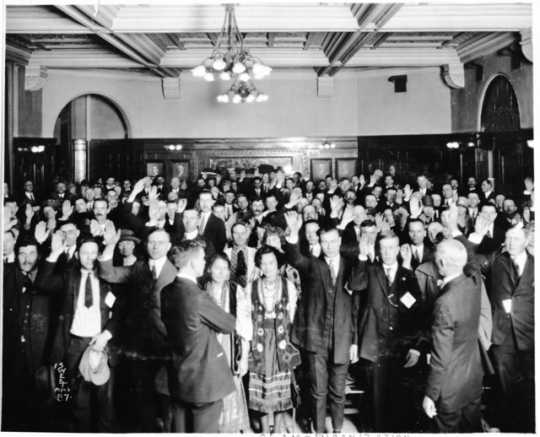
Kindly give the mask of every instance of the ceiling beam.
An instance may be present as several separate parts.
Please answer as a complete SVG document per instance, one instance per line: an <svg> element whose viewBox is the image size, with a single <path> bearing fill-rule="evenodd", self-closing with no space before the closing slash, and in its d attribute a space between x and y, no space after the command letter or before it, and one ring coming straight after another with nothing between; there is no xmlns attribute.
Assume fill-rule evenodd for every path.
<svg viewBox="0 0 540 437"><path fill-rule="evenodd" d="M493 32L516 31L532 27L532 3L472 3L458 2L438 3L405 3L400 11L378 29L383 32L426 32L430 31L447 32Z"/></svg>
<svg viewBox="0 0 540 437"><path fill-rule="evenodd" d="M260 49L254 48L250 49L250 52L264 63L272 67L322 67L328 65L328 60L323 51L319 49L304 50L301 46L297 49L289 48L273 48L265 47ZM183 69L192 68L199 64L210 52L206 49L192 49L188 50L168 49L161 61L161 67L181 68Z"/></svg>
<svg viewBox="0 0 540 437"><path fill-rule="evenodd" d="M57 5L56 7L74 20L94 31L95 34L110 44L126 56L132 61L140 64L139 67L145 67L160 77L166 77L171 75L171 73L160 68L159 64L161 57L159 52L163 53L155 43L146 35L139 35L136 37L132 35L118 35L101 32L101 28L111 31L109 27L112 23L117 8L113 6L102 6L95 12L93 7L87 6L81 6L78 8L66 5ZM91 20L88 15L92 16Z"/></svg>
<svg viewBox="0 0 540 437"><path fill-rule="evenodd" d="M462 62L465 63L471 61L480 57L488 55L508 46L518 40L518 38L516 34L512 32L507 32L503 33L489 33L481 35L480 37L465 41L465 42L457 47L457 52Z"/></svg>
<svg viewBox="0 0 540 437"><path fill-rule="evenodd" d="M379 37L374 33L402 8L402 4L355 4L351 6L351 11L354 15L358 23L359 28L356 32L349 34L341 44L330 49L330 52L326 52L329 59L330 66L322 69L317 73L320 75L330 74L335 75L355 54L359 50L365 45L371 41L376 41Z"/></svg>
<svg viewBox="0 0 540 437"><path fill-rule="evenodd" d="M255 4L241 3L234 7L238 25L242 32L268 32L315 31L326 32L353 31L357 29L357 24L347 5L323 4ZM184 5L180 4L159 4L144 8L133 5L125 5L120 8L111 29L116 32L147 33L201 32L219 33L223 24L224 10L223 5Z"/></svg>

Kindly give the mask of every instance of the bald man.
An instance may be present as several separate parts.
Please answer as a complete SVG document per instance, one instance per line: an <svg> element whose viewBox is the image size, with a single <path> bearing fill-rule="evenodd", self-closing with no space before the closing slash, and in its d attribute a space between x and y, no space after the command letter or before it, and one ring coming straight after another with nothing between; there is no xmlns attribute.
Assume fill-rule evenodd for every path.
<svg viewBox="0 0 540 437"><path fill-rule="evenodd" d="M440 275L443 279L441 292L435 303L432 331L432 344L430 370L423 404L423 408L428 417L432 418L440 432L476 432L481 430L480 413L480 405L483 373L478 338L478 331L481 303L481 278L477 275L466 276L462 271L467 262L467 251L462 243L454 239L448 239L438 244L435 256L435 261Z"/></svg>

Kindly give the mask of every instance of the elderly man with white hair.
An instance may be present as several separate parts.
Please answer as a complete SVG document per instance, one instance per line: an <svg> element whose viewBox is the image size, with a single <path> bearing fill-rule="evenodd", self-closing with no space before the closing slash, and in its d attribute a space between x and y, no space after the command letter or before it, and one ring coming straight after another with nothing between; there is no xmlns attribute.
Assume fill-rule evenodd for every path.
<svg viewBox="0 0 540 437"><path fill-rule="evenodd" d="M493 308L493 317L492 354L501 389L498 416L500 429L504 432L534 432L534 419L535 415L534 394L534 257L527 253L528 231L519 227L512 227L505 233L505 251L495 259L491 271L491 300Z"/></svg>
<svg viewBox="0 0 540 437"><path fill-rule="evenodd" d="M481 280L478 274L464 275L463 268L467 262L467 252L463 244L454 239L446 239L437 246L435 261L440 274L443 279L441 292L435 303L434 310L434 320L432 328L432 344L430 370L423 404L423 408L428 417L433 418L440 432L473 432L481 430L480 402L481 398L483 372L478 337L478 332L481 304Z"/></svg>

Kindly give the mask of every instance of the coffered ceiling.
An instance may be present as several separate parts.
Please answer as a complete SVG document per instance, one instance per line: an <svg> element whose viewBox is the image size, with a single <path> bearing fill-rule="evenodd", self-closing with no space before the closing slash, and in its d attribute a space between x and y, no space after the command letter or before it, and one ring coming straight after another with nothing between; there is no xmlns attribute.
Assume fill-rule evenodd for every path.
<svg viewBox="0 0 540 437"><path fill-rule="evenodd" d="M320 76L333 76L344 68L372 68L440 66L450 83L460 87L463 74L463 64L510 46L532 61L530 32L532 23L532 8L531 3L389 3L239 3L236 7L237 22L248 48L265 63L274 68L314 68ZM192 68L208 55L219 34L224 16L224 6L184 2L160 4L148 2L144 4L123 5L95 2L91 4L35 6L7 6L6 26L7 38L7 58L27 64L29 72L55 68L86 69L127 69L164 77L178 77L182 70Z"/></svg>

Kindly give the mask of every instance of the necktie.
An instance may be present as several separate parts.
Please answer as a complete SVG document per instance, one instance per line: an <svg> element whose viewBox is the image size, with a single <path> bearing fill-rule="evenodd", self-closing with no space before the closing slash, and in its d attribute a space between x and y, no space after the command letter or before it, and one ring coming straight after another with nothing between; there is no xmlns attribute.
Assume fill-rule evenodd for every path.
<svg viewBox="0 0 540 437"><path fill-rule="evenodd" d="M90 308L93 304L93 296L91 282L91 277L92 273L90 272L89 272L86 277L85 288L85 298L84 303L85 307Z"/></svg>
<svg viewBox="0 0 540 437"><path fill-rule="evenodd" d="M199 232L201 236L204 232L204 231L206 224L206 214L205 214L201 216L200 226L199 227Z"/></svg>
<svg viewBox="0 0 540 437"><path fill-rule="evenodd" d="M331 275L332 284L336 284L337 274L335 266L334 261L329 259L328 263Z"/></svg>
<svg viewBox="0 0 540 437"><path fill-rule="evenodd" d="M518 262L516 260L512 260L512 262L514 270L515 275L518 280L520 277L520 270Z"/></svg>
<svg viewBox="0 0 540 437"><path fill-rule="evenodd" d="M156 280L157 278L157 271L155 263L151 263L151 271L153 279Z"/></svg>
<svg viewBox="0 0 540 437"><path fill-rule="evenodd" d="M413 252L414 261L418 264L420 263L419 251L418 248L414 247Z"/></svg>
<svg viewBox="0 0 540 437"><path fill-rule="evenodd" d="M239 283L240 285L245 286L246 284L246 279L245 277L247 273L247 266L245 258L244 251L243 250L239 250L237 254L237 261L235 275L236 279Z"/></svg>
<svg viewBox="0 0 540 437"><path fill-rule="evenodd" d="M391 276L391 268L389 267L384 267L385 275L387 279L388 284L390 285L392 283Z"/></svg>

